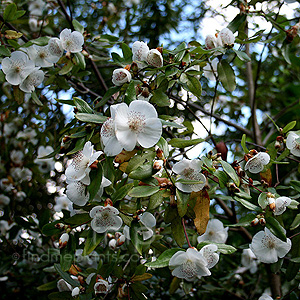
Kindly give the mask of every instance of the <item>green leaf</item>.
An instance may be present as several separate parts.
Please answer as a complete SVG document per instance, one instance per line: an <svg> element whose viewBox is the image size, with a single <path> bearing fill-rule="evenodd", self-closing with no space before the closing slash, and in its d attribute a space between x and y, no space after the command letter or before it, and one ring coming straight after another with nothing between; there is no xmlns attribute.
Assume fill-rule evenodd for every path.
<svg viewBox="0 0 300 300"><path fill-rule="evenodd" d="M67 74L73 69L74 65L72 61L70 59L67 64L66 63L58 73L60 75L65 75Z"/></svg>
<svg viewBox="0 0 300 300"><path fill-rule="evenodd" d="M31 44L32 43L39 46L46 46L48 43L50 39L49 37L41 37L33 40L31 40Z"/></svg>
<svg viewBox="0 0 300 300"><path fill-rule="evenodd" d="M237 251L238 250L234 247L233 246L220 243L216 243L207 241L203 241L205 242L202 242L197 245L197 249L199 250L205 246L210 244L214 244L218 246L218 252L222 253L223 254L231 254Z"/></svg>
<svg viewBox="0 0 300 300"><path fill-rule="evenodd" d="M164 197L163 196L165 192L165 190L161 190L156 193L150 196L149 203L147 209L147 211L155 209L161 205L163 201Z"/></svg>
<svg viewBox="0 0 300 300"><path fill-rule="evenodd" d="M157 105L161 107L168 106L171 104L169 97L164 93L162 89L158 89L153 91L153 95L150 100L150 102Z"/></svg>
<svg viewBox="0 0 300 300"><path fill-rule="evenodd" d="M74 19L72 20L72 24L74 28L74 29L82 34L84 33L84 26L79 23L76 19Z"/></svg>
<svg viewBox="0 0 300 300"><path fill-rule="evenodd" d="M138 187L133 187L128 193L129 196L132 197L140 198L141 197L147 197L152 195L159 191L160 188L157 186L136 186Z"/></svg>
<svg viewBox="0 0 300 300"><path fill-rule="evenodd" d="M165 251L158 257L156 261L145 263L146 268L147 267L156 268L160 268L167 267L171 258L175 253L179 251L183 251L183 249L177 248L173 248Z"/></svg>
<svg viewBox="0 0 300 300"><path fill-rule="evenodd" d="M280 225L280 224L275 218L268 214L266 214L265 217L266 222L266 226L271 232L272 233L277 237L283 241L286 242L286 237L284 228Z"/></svg>
<svg viewBox="0 0 300 300"><path fill-rule="evenodd" d="M127 44L123 43L122 42L121 47L123 54L123 56L126 62L127 61L131 61L132 59L132 52L130 48Z"/></svg>
<svg viewBox="0 0 300 300"><path fill-rule="evenodd" d="M26 12L25 10L20 10L16 12L14 19L18 19L23 16Z"/></svg>
<svg viewBox="0 0 300 300"><path fill-rule="evenodd" d="M186 75L188 80L187 80L186 84L188 88L188 92L189 91L194 95L200 100L201 99L202 91L202 87L200 82L198 78L194 77L195 76Z"/></svg>
<svg viewBox="0 0 300 300"><path fill-rule="evenodd" d="M126 103L128 104L133 101L136 100L136 93L134 81L131 81L128 86L126 92L126 101L127 99Z"/></svg>
<svg viewBox="0 0 300 300"><path fill-rule="evenodd" d="M246 134L243 134L241 142L241 145L245 154L249 153L249 150L247 149L246 142L246 136L247 138Z"/></svg>
<svg viewBox="0 0 300 300"><path fill-rule="evenodd" d="M220 170L218 170L214 173L214 177L215 176L219 179L219 183L221 189L222 188L226 187L228 178L225 172Z"/></svg>
<svg viewBox="0 0 300 300"><path fill-rule="evenodd" d="M10 56L11 55L11 51L8 49L10 48L8 48L3 45L1 46L0 47L0 55L6 56Z"/></svg>
<svg viewBox="0 0 300 300"><path fill-rule="evenodd" d="M117 201L119 201L123 199L133 187L134 185L134 183L130 183L125 185L120 188L118 188L116 192L112 195L111 200L115 203Z"/></svg>
<svg viewBox="0 0 300 300"><path fill-rule="evenodd" d="M101 101L98 102L95 107L97 107L95 108L101 107L106 104L107 101L115 94L121 90L122 86L113 86L109 88L106 92L101 100Z"/></svg>
<svg viewBox="0 0 300 300"><path fill-rule="evenodd" d="M76 246L76 241L74 236L70 234L69 236L69 240L67 244L64 248L60 249L60 264L62 271L67 271L71 268L72 264L74 261Z"/></svg>
<svg viewBox="0 0 300 300"><path fill-rule="evenodd" d="M161 137L157 144L158 147L160 147L158 148L162 150L165 158L168 158L169 156L169 151L168 142L162 137Z"/></svg>
<svg viewBox="0 0 300 300"><path fill-rule="evenodd" d="M160 119L162 124L163 125L171 127L183 129L185 127L181 125L174 122L170 122L162 119Z"/></svg>
<svg viewBox="0 0 300 300"><path fill-rule="evenodd" d="M88 213L79 213L81 214L77 214L69 218L64 221L66 224L75 225L81 225L88 222L92 219L89 215Z"/></svg>
<svg viewBox="0 0 300 300"><path fill-rule="evenodd" d="M152 177L153 169L153 163L151 162L140 166L134 170L130 173L129 174L129 178L130 178L142 181L150 177Z"/></svg>
<svg viewBox="0 0 300 300"><path fill-rule="evenodd" d="M83 149L84 145L86 141L85 139L78 139L76 142L75 146L72 150L67 153L67 155L70 155L75 153Z"/></svg>
<svg viewBox="0 0 300 300"><path fill-rule="evenodd" d="M300 214L297 214L292 223L290 227L290 230L293 230L299 227L300 223Z"/></svg>
<svg viewBox="0 0 300 300"><path fill-rule="evenodd" d="M56 221L55 221L51 223L45 224L42 228L42 233L47 236L51 236L57 234L58 234L62 231L54 226L59 223L61 222L58 220Z"/></svg>
<svg viewBox="0 0 300 300"><path fill-rule="evenodd" d="M187 208L187 206L190 194L184 193L176 189L176 191L177 207L179 216L182 217L186 214L188 206Z"/></svg>
<svg viewBox="0 0 300 300"><path fill-rule="evenodd" d="M287 280L290 281L296 277L299 272L300 264L292 261L290 261L287 268L285 275ZM290 252L292 259L295 258L299 258L300 256L300 235L296 235L292 240L292 246Z"/></svg>
<svg viewBox="0 0 300 300"><path fill-rule="evenodd" d="M185 42L183 42L172 51L177 52L175 56L174 57L174 61L177 62L181 62L181 61L183 58L185 54L185 50L187 47Z"/></svg>
<svg viewBox="0 0 300 300"><path fill-rule="evenodd" d="M285 39L284 42L283 42L281 50L282 50L282 54L285 60L288 64L291 64L290 56L289 55L290 49L290 45L292 44L288 43Z"/></svg>
<svg viewBox="0 0 300 300"><path fill-rule="evenodd" d="M224 60L222 60L218 62L217 68L218 76L225 90L229 91L230 92L234 91L236 87L235 76L234 72L232 68L228 62Z"/></svg>
<svg viewBox="0 0 300 300"><path fill-rule="evenodd" d="M37 92L32 92L31 95L32 100L38 105L41 106L43 106L43 104L38 97L36 93Z"/></svg>
<svg viewBox="0 0 300 300"><path fill-rule="evenodd" d="M57 287L57 280L53 280L55 281L48 282L44 284L37 287L37 290L40 291L48 291L54 289L58 288Z"/></svg>
<svg viewBox="0 0 300 300"><path fill-rule="evenodd" d="M141 229L140 222L139 222L135 220L133 221L132 221L130 229L130 238L134 246L139 254L142 255L142 250L144 242L143 239L142 235L139 233Z"/></svg>
<svg viewBox="0 0 300 300"><path fill-rule="evenodd" d="M80 283L71 278L69 274L63 271L62 270L59 264L54 264L54 267L59 274L62 278L63 279L70 284L75 287L79 287L80 285Z"/></svg>
<svg viewBox="0 0 300 300"><path fill-rule="evenodd" d="M252 221L256 218L256 214L250 213L248 214L244 217L241 218L238 223L229 225L226 226L233 227L245 227L250 226Z"/></svg>
<svg viewBox="0 0 300 300"><path fill-rule="evenodd" d="M17 11L17 7L15 3L10 3L12 4L7 5L4 11L3 16L4 21L7 22L13 21L15 18L16 13Z"/></svg>
<svg viewBox="0 0 300 300"><path fill-rule="evenodd" d="M232 49L236 54L239 59L243 61L247 62L251 61L250 57L244 52L237 50L233 48Z"/></svg>
<svg viewBox="0 0 300 300"><path fill-rule="evenodd" d="M100 115L96 114L82 113L78 113L74 116L79 120L85 122L93 123L97 123L101 124L105 122L107 119L107 117L105 116Z"/></svg>
<svg viewBox="0 0 300 300"><path fill-rule="evenodd" d="M268 202L266 193L261 193L258 198L258 203L261 208L264 209L269 205L269 202Z"/></svg>
<svg viewBox="0 0 300 300"><path fill-rule="evenodd" d="M82 99L78 98L79 97L74 97L73 100L75 105L80 113L84 113L91 114L93 113L93 109L89 106L89 104Z"/></svg>
<svg viewBox="0 0 300 300"><path fill-rule="evenodd" d="M91 228L90 228L85 242L83 251L82 255L85 256L89 254L100 244L103 239L105 235L105 232L104 234L100 234L96 232Z"/></svg>
<svg viewBox="0 0 300 300"><path fill-rule="evenodd" d="M298 192L300 192L300 181L292 180L289 182L292 187Z"/></svg>
<svg viewBox="0 0 300 300"><path fill-rule="evenodd" d="M184 231L181 218L178 216L172 220L171 225L172 234L175 240L179 247L182 247L185 242L185 238Z"/></svg>
<svg viewBox="0 0 300 300"><path fill-rule="evenodd" d="M221 160L220 162L223 168L223 169L229 176L234 182L238 187L240 183L240 182L239 178L235 171L231 165L225 161Z"/></svg>
<svg viewBox="0 0 300 300"><path fill-rule="evenodd" d="M103 168L101 164L99 162L97 165L98 167L95 173L93 170L90 174L91 179L91 183L88 187L87 189L88 189L90 195L89 200L91 201L94 199L98 192L100 188L102 182L103 174Z"/></svg>
<svg viewBox="0 0 300 300"><path fill-rule="evenodd" d="M48 299L51 300L73 300L74 298L72 296L70 291L64 291L62 292L54 292L48 295Z"/></svg>
<svg viewBox="0 0 300 300"><path fill-rule="evenodd" d="M74 54L76 61L76 66L77 64L80 68L80 69L84 70L86 67L86 63L84 55L80 52Z"/></svg>
<svg viewBox="0 0 300 300"><path fill-rule="evenodd" d="M190 147L188 146L196 145L204 141L205 140L201 138L197 139L193 139L189 140L178 138L174 138L169 141L169 144L174 147L181 148Z"/></svg>
<svg viewBox="0 0 300 300"><path fill-rule="evenodd" d="M238 30L241 25L246 21L246 14L237 14L235 18L228 24L227 28L231 30L234 33Z"/></svg>
<svg viewBox="0 0 300 300"><path fill-rule="evenodd" d="M289 131L295 127L297 122L295 121L293 121L289 123L282 129L282 133L285 133Z"/></svg>
<svg viewBox="0 0 300 300"><path fill-rule="evenodd" d="M233 196L234 200L240 203L245 207L250 210L259 210L259 207L244 199L234 196L234 198Z"/></svg>

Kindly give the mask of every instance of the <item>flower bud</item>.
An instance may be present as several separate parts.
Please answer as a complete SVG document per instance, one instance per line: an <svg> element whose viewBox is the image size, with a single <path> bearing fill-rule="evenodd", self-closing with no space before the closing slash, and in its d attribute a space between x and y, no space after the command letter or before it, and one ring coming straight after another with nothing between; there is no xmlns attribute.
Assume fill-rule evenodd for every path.
<svg viewBox="0 0 300 300"><path fill-rule="evenodd" d="M255 219L251 221L251 226L255 226L259 223L259 219L257 218L255 218Z"/></svg>
<svg viewBox="0 0 300 300"><path fill-rule="evenodd" d="M65 225L62 223L58 223L54 225L56 226L55 227L59 229L63 229Z"/></svg>
<svg viewBox="0 0 300 300"><path fill-rule="evenodd" d="M156 49L151 49L148 54L146 60L148 64L154 67L158 68L163 66L163 58L160 52Z"/></svg>
<svg viewBox="0 0 300 300"><path fill-rule="evenodd" d="M69 234L67 233L63 233L60 238L59 241L59 248L63 248L67 245L69 238Z"/></svg>
<svg viewBox="0 0 300 300"><path fill-rule="evenodd" d="M110 249L115 250L117 247L117 241L115 239L111 239L113 240L110 240L108 245Z"/></svg>
<svg viewBox="0 0 300 300"><path fill-rule="evenodd" d="M267 199L269 204L269 208L274 211L276 207L275 203L275 199L272 197L268 198Z"/></svg>
<svg viewBox="0 0 300 300"><path fill-rule="evenodd" d="M229 48L233 47L233 46L235 39L235 38L231 30L227 28L223 28L218 35L218 40L219 44L220 44L224 47Z"/></svg>
<svg viewBox="0 0 300 300"><path fill-rule="evenodd" d="M145 61L149 52L149 48L145 42L139 41L137 41L133 43L132 48L133 57L133 61Z"/></svg>
<svg viewBox="0 0 300 300"><path fill-rule="evenodd" d="M262 217L259 219L259 223L262 225L265 225L266 223L266 221L264 217Z"/></svg>
<svg viewBox="0 0 300 300"><path fill-rule="evenodd" d="M108 197L105 201L104 206L109 206L107 205L113 206L113 203L111 199L109 198Z"/></svg>
<svg viewBox="0 0 300 300"><path fill-rule="evenodd" d="M130 72L124 68L118 68L113 71L112 80L113 84L117 86L120 86L127 82L130 82L132 78Z"/></svg>
<svg viewBox="0 0 300 300"><path fill-rule="evenodd" d="M126 239L125 235L122 234L117 240L117 245L118 247L124 244Z"/></svg>
<svg viewBox="0 0 300 300"><path fill-rule="evenodd" d="M79 287L75 287L72 291L72 297L76 297L80 294L80 290Z"/></svg>

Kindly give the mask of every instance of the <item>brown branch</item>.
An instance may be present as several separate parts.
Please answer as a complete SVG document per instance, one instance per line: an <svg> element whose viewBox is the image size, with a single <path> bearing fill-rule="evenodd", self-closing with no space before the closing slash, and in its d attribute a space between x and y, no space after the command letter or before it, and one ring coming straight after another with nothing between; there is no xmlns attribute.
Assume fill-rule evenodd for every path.
<svg viewBox="0 0 300 300"><path fill-rule="evenodd" d="M212 115L216 120L220 121L229 126L233 127L238 130L250 137L252 137L253 136L251 131L236 124L232 122L222 118L222 117L218 115L213 113ZM204 109L204 108L197 104L192 102L187 102L186 105L185 105L185 101L184 101L180 98L173 95L170 95L170 98L177 102L187 107L191 107L196 109L200 111L206 115L209 116L212 114Z"/></svg>

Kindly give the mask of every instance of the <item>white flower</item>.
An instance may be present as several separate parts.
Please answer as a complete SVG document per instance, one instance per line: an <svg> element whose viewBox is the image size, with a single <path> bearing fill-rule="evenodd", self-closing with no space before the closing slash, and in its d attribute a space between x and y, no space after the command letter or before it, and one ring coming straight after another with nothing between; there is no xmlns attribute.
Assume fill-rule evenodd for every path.
<svg viewBox="0 0 300 300"><path fill-rule="evenodd" d="M24 157L24 155L22 151L19 150L15 150L15 149L11 151L10 156L10 157L13 162L13 163L18 165L22 164Z"/></svg>
<svg viewBox="0 0 300 300"><path fill-rule="evenodd" d="M286 209L286 207L290 205L292 201L290 198L283 196L281 197L276 198L275 203L275 208L274 215L281 215Z"/></svg>
<svg viewBox="0 0 300 300"><path fill-rule="evenodd" d="M174 164L172 171L177 174L180 175L175 184L178 189L182 191L187 193L191 193L192 191L196 192L202 190L206 183L206 177L201 173L202 167L201 169L202 163L200 160L193 159L195 160L193 160L184 159ZM195 181L199 181L201 183L193 184L179 182L183 180L187 181L191 180Z"/></svg>
<svg viewBox="0 0 300 300"><path fill-rule="evenodd" d="M36 158L33 162L37 164L40 171L40 172L44 173L48 173L52 170L54 169L55 161L54 162L53 158L41 158L48 155L54 151L54 149L50 146L45 146L47 147L41 146L40 145L37 152L38 154L37 160Z"/></svg>
<svg viewBox="0 0 300 300"><path fill-rule="evenodd" d="M84 43L84 39L83 35L79 32L77 31L73 31L73 32L69 29L65 29L60 33L60 37L61 45L63 49L72 53L77 53L82 51L82 47Z"/></svg>
<svg viewBox="0 0 300 300"><path fill-rule="evenodd" d="M160 52L156 49L152 49L148 52L146 60L148 64L154 67L158 68L163 66L163 58Z"/></svg>
<svg viewBox="0 0 300 300"><path fill-rule="evenodd" d="M83 150L78 152L72 160L71 164L66 168L65 174L68 180L79 181L86 185L90 185L90 179L89 174L91 170L90 166L93 164L102 153L102 151L100 151L94 152L94 147L91 143L90 141L89 141L85 143Z"/></svg>
<svg viewBox="0 0 300 300"><path fill-rule="evenodd" d="M115 122L115 126L116 136L118 140L125 150L132 151L138 142L143 148L149 148L155 145L159 140L161 136L162 132L162 126L161 122L158 118L157 113L153 105L145 101L139 100L135 100L130 103L129 107L124 103L120 104L116 109Z"/></svg>
<svg viewBox="0 0 300 300"><path fill-rule="evenodd" d="M117 10L114 4L110 2L110 4L109 2L107 8L109 13L111 14L115 14L117 11Z"/></svg>
<svg viewBox="0 0 300 300"><path fill-rule="evenodd" d="M0 181L0 189L4 191L5 192L9 192L14 188L13 185L10 180L6 178L2 178Z"/></svg>
<svg viewBox="0 0 300 300"><path fill-rule="evenodd" d="M206 48L210 50L211 49L212 49L216 48L220 46L218 43L217 38L213 35L208 35L205 40L205 44Z"/></svg>
<svg viewBox="0 0 300 300"><path fill-rule="evenodd" d="M130 82L132 78L131 74L130 73L127 69L123 68L118 68L113 71L112 80L113 84L117 86L120 86L127 82Z"/></svg>
<svg viewBox="0 0 300 300"><path fill-rule="evenodd" d="M212 81L216 81L217 75L217 70L218 58L214 59L210 62L209 61L203 69L204 73L203 75L207 78L207 79Z"/></svg>
<svg viewBox="0 0 300 300"><path fill-rule="evenodd" d="M72 291L71 295L73 296L71 297L76 297L80 294L80 290L79 287L75 287Z"/></svg>
<svg viewBox="0 0 300 300"><path fill-rule="evenodd" d="M128 6L136 5L140 4L140 0L125 0L124 3L127 7Z"/></svg>
<svg viewBox="0 0 300 300"><path fill-rule="evenodd" d="M118 154L122 151L123 147L122 146L119 142L116 136L115 131L115 120L114 122L116 109L117 108L119 104L115 104L117 105L112 105L110 106L111 118L108 118L103 124L101 128L100 135L102 141L104 145L104 151L106 155L110 156L114 156Z"/></svg>
<svg viewBox="0 0 300 300"><path fill-rule="evenodd" d="M50 63L46 58L51 55L50 54L47 46L43 46L33 45L25 49L30 59L30 60L34 61L35 65L35 66L42 67L49 67L53 66L53 63Z"/></svg>
<svg viewBox="0 0 300 300"><path fill-rule="evenodd" d="M248 249L244 249L242 253L241 260L241 264L247 269L249 269L250 273L253 274L257 271L258 267L257 267L259 262L258 261L255 255L249 247Z"/></svg>
<svg viewBox="0 0 300 300"><path fill-rule="evenodd" d="M218 44L224 47L232 47L234 43L235 39L235 38L231 30L227 28L224 28L219 32L217 40L218 40Z"/></svg>
<svg viewBox="0 0 300 300"><path fill-rule="evenodd" d="M79 206L83 206L88 202L89 198L89 194L86 190L86 188L87 186L80 181L70 181L66 188L66 194L69 200L73 202L75 204Z"/></svg>
<svg viewBox="0 0 300 300"><path fill-rule="evenodd" d="M43 24L43 20L39 20L35 17L31 17L33 16L29 17L29 22L28 20L29 27L32 32L38 32L41 28Z"/></svg>
<svg viewBox="0 0 300 300"><path fill-rule="evenodd" d="M172 275L177 277L182 278L188 281L192 281L203 276L207 276L212 275L208 268L208 264L206 260L200 252L193 248L188 248L186 252L182 251L177 252L170 258L169 265L170 269L173 269Z"/></svg>
<svg viewBox="0 0 300 300"><path fill-rule="evenodd" d="M20 202L24 200L26 197L27 196L25 192L21 191L18 191L15 195L15 199Z"/></svg>
<svg viewBox="0 0 300 300"><path fill-rule="evenodd" d="M217 243L225 243L227 239L228 235L228 227L224 228L223 224L220 220L216 219L210 219L208 222L207 227L205 233L197 238L198 243L205 241L209 241Z"/></svg>
<svg viewBox="0 0 300 300"><path fill-rule="evenodd" d="M61 292L66 291L70 291L72 290L72 286L63 279L60 279L57 283L57 287L60 293Z"/></svg>
<svg viewBox="0 0 300 300"><path fill-rule="evenodd" d="M260 296L258 300L273 300L273 298L267 294L265 293L263 293L262 296Z"/></svg>
<svg viewBox="0 0 300 300"><path fill-rule="evenodd" d="M32 70L32 71L23 81L20 85L20 89L26 93L30 93L34 91L36 89L34 88L38 86L43 82L44 78L44 73L41 69L40 71L38 66Z"/></svg>
<svg viewBox="0 0 300 300"><path fill-rule="evenodd" d="M116 208L109 205L105 206L97 206L93 208L90 212L90 217L94 219L91 221L91 225L92 229L98 233L103 233L109 230L115 231L119 229L122 225L123 222L121 218L118 216L119 212Z"/></svg>
<svg viewBox="0 0 300 300"><path fill-rule="evenodd" d="M249 170L249 172L254 173L259 173L264 170L264 166L268 164L270 160L270 157L268 153L262 152L260 152L254 156L247 161L245 165L245 170Z"/></svg>
<svg viewBox="0 0 300 300"><path fill-rule="evenodd" d="M8 205L10 202L10 198L3 194L0 194L0 207L2 207Z"/></svg>
<svg viewBox="0 0 300 300"><path fill-rule="evenodd" d="M33 61L29 60L28 55L23 52L19 51L16 51L12 53L10 58L8 57L4 58L1 63L4 74L6 74L6 79L10 84L15 85L19 85L33 70L35 66Z"/></svg>
<svg viewBox="0 0 300 300"><path fill-rule="evenodd" d="M108 281L101 279L97 279L99 280L95 283L94 288L94 290L96 295L99 294L103 293L105 294L109 291L110 285L108 282Z"/></svg>
<svg viewBox="0 0 300 300"><path fill-rule="evenodd" d="M281 258L285 256L289 252L291 248L291 241L288 237L286 242L281 240L271 233L269 229L265 227L264 231L260 231L253 236L252 242L249 246L255 255L261 262L266 263L274 263L278 261L278 257Z"/></svg>
<svg viewBox="0 0 300 300"><path fill-rule="evenodd" d="M104 177L102 177L102 179L100 187L94 199L94 201L101 201L101 197L103 194L104 188L107 187L112 184L112 182L106 178Z"/></svg>
<svg viewBox="0 0 300 300"><path fill-rule="evenodd" d="M292 131L290 131L287 137L286 141L286 145L287 147L294 156L300 156L300 137L296 132Z"/></svg>
<svg viewBox="0 0 300 300"><path fill-rule="evenodd" d="M19 182L26 181L24 180L30 181L32 177L32 171L30 169L26 168L23 167L22 169L18 167L16 168L12 168L10 171L11 175L14 179L16 181L21 181Z"/></svg>
<svg viewBox="0 0 300 300"><path fill-rule="evenodd" d="M33 129L29 127L28 127L24 129L24 131L17 132L16 139L23 139L29 142L30 142L35 145L38 143L38 139L35 138L37 135L36 131Z"/></svg>
<svg viewBox="0 0 300 300"><path fill-rule="evenodd" d="M133 61L138 61L138 62L142 61L146 61L148 53L149 53L149 48L145 42L141 41L137 41L133 43L132 48L133 57Z"/></svg>
<svg viewBox="0 0 300 300"><path fill-rule="evenodd" d="M42 16L44 8L46 7L46 3L42 0L34 0L36 1L31 1L29 5L28 9L30 13L30 15L38 16Z"/></svg>
<svg viewBox="0 0 300 300"><path fill-rule="evenodd" d="M71 211L72 209L72 203L68 198L68 197L64 195L55 198L55 203L54 207L53 207L56 212L61 212L62 210L63 209Z"/></svg>
<svg viewBox="0 0 300 300"><path fill-rule="evenodd" d="M149 212L145 212L139 216L140 229L136 232L139 234L143 236L143 240L145 241L149 239L153 236L154 233L152 229L156 224L156 220L154 216L150 213ZM125 237L130 240L130 229L126 224L123 230L123 232Z"/></svg>
<svg viewBox="0 0 300 300"><path fill-rule="evenodd" d="M207 268L209 268L209 269L213 267L218 263L219 259L219 255L220 254L216 253L218 249L218 246L214 244L208 244L210 245L205 245L205 246L201 248L199 252L201 253L206 260L208 264L207 263Z"/></svg>
<svg viewBox="0 0 300 300"><path fill-rule="evenodd" d="M60 39L56 38L51 38L48 43L47 47L50 55L45 59L48 60L50 62L54 63L58 62L58 61L63 54L64 51L62 47Z"/></svg>

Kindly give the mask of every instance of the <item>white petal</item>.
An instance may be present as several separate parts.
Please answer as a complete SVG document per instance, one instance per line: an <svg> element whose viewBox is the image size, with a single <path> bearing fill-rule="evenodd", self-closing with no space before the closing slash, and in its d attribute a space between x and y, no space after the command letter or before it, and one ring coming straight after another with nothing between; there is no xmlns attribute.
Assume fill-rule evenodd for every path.
<svg viewBox="0 0 300 300"><path fill-rule="evenodd" d="M152 214L148 212L144 212L140 217L140 222L147 227L151 228L155 226L156 224L156 220L155 218Z"/></svg>
<svg viewBox="0 0 300 300"><path fill-rule="evenodd" d="M279 258L282 258L283 257L290 251L291 247L291 241L288 237L287 239L287 242L284 242L280 240L280 241L276 246L277 253Z"/></svg>
<svg viewBox="0 0 300 300"><path fill-rule="evenodd" d="M137 141L137 137L136 133L130 130L123 130L120 128L119 128L116 133L117 138L119 142L125 150L130 151L131 151L135 148Z"/></svg>
<svg viewBox="0 0 300 300"><path fill-rule="evenodd" d="M148 102L141 100L135 100L131 102L129 106L129 114L131 110L132 111L137 112L145 116L146 119L151 118L156 118L158 117L157 112L154 106Z"/></svg>
<svg viewBox="0 0 300 300"><path fill-rule="evenodd" d="M104 210L104 206L96 206L90 211L89 215L90 213L90 217L94 218L96 214L103 211Z"/></svg>
<svg viewBox="0 0 300 300"><path fill-rule="evenodd" d="M183 264L188 258L186 252L184 251L179 251L177 252L173 255L169 261L169 266L171 269L177 266L179 266Z"/></svg>
<svg viewBox="0 0 300 300"><path fill-rule="evenodd" d="M190 160L186 159L182 159L182 160L174 164L173 168L172 169L173 172L180 175L184 172L184 170L190 167Z"/></svg>
<svg viewBox="0 0 300 300"><path fill-rule="evenodd" d="M83 206L88 202L89 198L89 193L87 192L86 194L86 186L79 181L75 181L75 182L68 184L66 190L66 194L69 200L70 200L77 205L82 206Z"/></svg>
<svg viewBox="0 0 300 300"><path fill-rule="evenodd" d="M137 134L137 140L140 145L145 148L149 148L155 145L159 140L162 134L162 125L161 121L157 118L153 118L145 120L145 125L143 131ZM149 102L144 102L147 103Z"/></svg>

